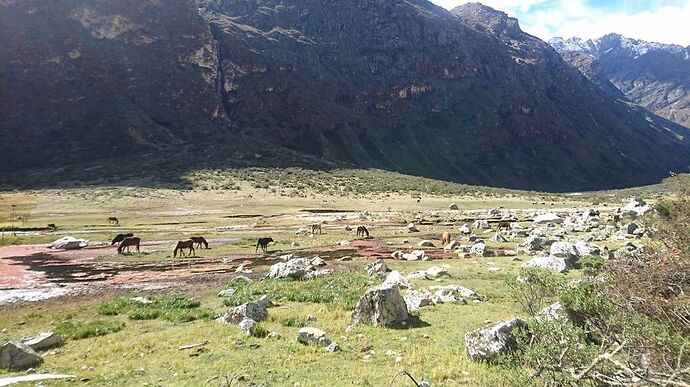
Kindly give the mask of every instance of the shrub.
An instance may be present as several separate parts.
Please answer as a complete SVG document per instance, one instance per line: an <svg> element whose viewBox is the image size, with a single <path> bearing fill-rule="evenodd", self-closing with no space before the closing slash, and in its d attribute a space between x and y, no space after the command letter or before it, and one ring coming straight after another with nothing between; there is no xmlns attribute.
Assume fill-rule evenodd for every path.
<svg viewBox="0 0 690 387"><path fill-rule="evenodd" d="M534 268L522 268L519 273L518 278L508 279L508 285L516 302L520 304L525 312L531 316L535 316L540 311L557 298L558 291L563 287L565 283L563 277L556 274L549 270Z"/></svg>
<svg viewBox="0 0 690 387"><path fill-rule="evenodd" d="M581 258L578 262L583 271L585 275L592 277L597 276L602 268L605 266L606 260L600 256L587 255Z"/></svg>
<svg viewBox="0 0 690 387"><path fill-rule="evenodd" d="M289 317L280 320L280 324L286 327L297 327L301 328L307 326L307 321L303 319L293 317Z"/></svg>

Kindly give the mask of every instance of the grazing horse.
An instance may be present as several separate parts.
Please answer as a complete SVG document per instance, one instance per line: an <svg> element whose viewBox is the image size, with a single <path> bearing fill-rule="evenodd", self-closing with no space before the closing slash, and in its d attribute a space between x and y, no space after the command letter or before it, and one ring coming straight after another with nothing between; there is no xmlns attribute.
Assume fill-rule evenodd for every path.
<svg viewBox="0 0 690 387"><path fill-rule="evenodd" d="M111 243L111 246L115 244L116 243L122 242L124 239L129 238L134 236L133 233L120 233L122 234L117 234L114 238Z"/></svg>
<svg viewBox="0 0 690 387"><path fill-rule="evenodd" d="M498 231L505 229L510 230L511 227L510 222L511 221L502 221L498 222Z"/></svg>
<svg viewBox="0 0 690 387"><path fill-rule="evenodd" d="M363 225L361 225L357 227L356 232L358 237L360 236L365 237L363 236L369 237L369 233L368 228Z"/></svg>
<svg viewBox="0 0 690 387"><path fill-rule="evenodd" d="M620 223L621 219L620 215L618 214L614 214L613 217L613 222L616 224Z"/></svg>
<svg viewBox="0 0 690 387"><path fill-rule="evenodd" d="M269 243L274 242L274 240L270 237L266 237L262 238L259 238L257 243L255 252L258 252L259 247L260 248L265 252L267 251L267 247Z"/></svg>
<svg viewBox="0 0 690 387"><path fill-rule="evenodd" d="M311 233L315 235L317 230L319 234L322 234L322 228L321 224L317 223L311 225Z"/></svg>
<svg viewBox="0 0 690 387"><path fill-rule="evenodd" d="M119 225L119 220L115 217L110 217L107 219L107 223L109 224L114 223L118 225Z"/></svg>
<svg viewBox="0 0 690 387"><path fill-rule="evenodd" d="M196 253L195 252L194 245L194 240L190 239L189 240L183 241L178 241L173 253L173 257L177 257L177 252L179 251L181 256L185 256L183 249L189 249L189 254L187 255L191 256Z"/></svg>
<svg viewBox="0 0 690 387"><path fill-rule="evenodd" d="M120 244L117 249L118 254L122 254L124 248L126 247L128 252L129 252L129 247L131 246L135 246L137 252L140 252L140 245L141 239L138 237L126 237Z"/></svg>
<svg viewBox="0 0 690 387"><path fill-rule="evenodd" d="M52 224L47 224L47 228L51 230L51 231L55 231L57 230L57 226L56 225L51 223Z"/></svg>
<svg viewBox="0 0 690 387"><path fill-rule="evenodd" d="M203 236L193 236L189 238L191 239L190 240L194 241L198 248L201 248L202 244L203 244L206 249L209 249L208 243Z"/></svg>
<svg viewBox="0 0 690 387"><path fill-rule="evenodd" d="M449 244L451 240L451 236L449 232L444 232L442 235L442 245L444 245L444 246Z"/></svg>

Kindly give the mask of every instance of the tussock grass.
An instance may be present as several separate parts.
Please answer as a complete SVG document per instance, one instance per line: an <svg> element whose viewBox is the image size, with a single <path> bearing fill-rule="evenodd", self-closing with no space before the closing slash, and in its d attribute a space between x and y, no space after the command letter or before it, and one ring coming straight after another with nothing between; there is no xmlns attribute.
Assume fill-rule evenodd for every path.
<svg viewBox="0 0 690 387"><path fill-rule="evenodd" d="M67 321L58 324L55 328L55 333L63 337L73 340L85 339L91 337L101 336L120 331L125 327L125 323L118 321L104 321L96 320L94 321L85 321L81 322Z"/></svg>
<svg viewBox="0 0 690 387"><path fill-rule="evenodd" d="M366 289L373 284L372 279L364 272L352 270L343 270L330 275L302 281L287 279L271 279L267 278L260 281L248 282L233 282L231 286L236 289L236 293L231 297L225 298L223 302L225 306L236 306L254 300L262 295L266 294L273 300L279 301L284 300L296 302L324 303L333 305L346 310L352 310Z"/></svg>
<svg viewBox="0 0 690 387"><path fill-rule="evenodd" d="M151 303L143 303L128 296L120 296L113 300L102 303L98 308L98 313L102 315L112 316L117 315L126 315L133 320L151 320L161 318L168 321L179 322L187 322L199 319L203 319L212 317L212 313L208 310L198 309L202 303L196 299L184 296L175 296L163 297L151 300Z"/></svg>

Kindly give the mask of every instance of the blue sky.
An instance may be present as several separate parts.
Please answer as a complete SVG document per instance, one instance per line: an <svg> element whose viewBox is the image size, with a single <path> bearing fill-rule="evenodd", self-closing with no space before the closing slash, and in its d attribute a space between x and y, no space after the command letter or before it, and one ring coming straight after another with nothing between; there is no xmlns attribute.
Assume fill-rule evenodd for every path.
<svg viewBox="0 0 690 387"><path fill-rule="evenodd" d="M557 36L566 37L577 36L585 38L597 38L611 32L619 33L628 37L658 42L679 44L685 46L690 45L690 0L615 0L611 1L595 0L485 0L481 3L503 11L518 19L523 30L544 40ZM466 3L466 0L430 0L443 7L449 8Z"/></svg>

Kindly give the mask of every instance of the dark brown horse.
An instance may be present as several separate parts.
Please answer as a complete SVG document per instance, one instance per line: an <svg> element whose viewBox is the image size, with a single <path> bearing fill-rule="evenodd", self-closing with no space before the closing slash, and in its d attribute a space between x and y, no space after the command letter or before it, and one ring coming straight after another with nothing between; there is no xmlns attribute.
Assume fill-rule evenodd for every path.
<svg viewBox="0 0 690 387"><path fill-rule="evenodd" d="M124 248L127 248L128 253L129 251L129 247L131 246L135 246L137 252L140 252L140 245L141 239L138 237L126 237L120 244L117 249L118 254L122 254Z"/></svg>
<svg viewBox="0 0 690 387"><path fill-rule="evenodd" d="M369 232L367 228L363 225L359 225L356 230L357 234L355 234L359 237L360 236L365 237L363 236L369 237Z"/></svg>
<svg viewBox="0 0 690 387"><path fill-rule="evenodd" d="M129 238L134 236L133 233L120 233L122 234L117 234L114 238L111 243L111 246L115 244L123 241L124 239Z"/></svg>
<svg viewBox="0 0 690 387"><path fill-rule="evenodd" d="M499 222L498 223L498 228L497 226L498 231L502 230L503 229L510 230L511 228L511 222L509 221L501 221Z"/></svg>
<svg viewBox="0 0 690 387"><path fill-rule="evenodd" d="M115 224L119 225L119 220L115 217L110 217L107 219L107 223L109 224L111 223L115 223Z"/></svg>
<svg viewBox="0 0 690 387"><path fill-rule="evenodd" d="M195 242L191 239L184 241L178 241L173 253L173 257L177 257L177 252L179 251L181 256L185 256L183 249L189 249L189 254L187 255L191 256L196 253L195 252L194 245Z"/></svg>
<svg viewBox="0 0 690 387"><path fill-rule="evenodd" d="M267 251L267 247L269 243L274 242L274 240L270 237L267 237L263 238L259 238L257 243L255 252L258 252L259 247L260 248L265 252Z"/></svg>
<svg viewBox="0 0 690 387"><path fill-rule="evenodd" d="M322 234L322 227L320 223L316 223L311 225L311 233L315 235L318 230L318 234Z"/></svg>
<svg viewBox="0 0 690 387"><path fill-rule="evenodd" d="M208 243L203 236L193 236L189 238L191 239L190 240L194 241L198 248L201 248L202 244L203 244L206 249L209 249Z"/></svg>

